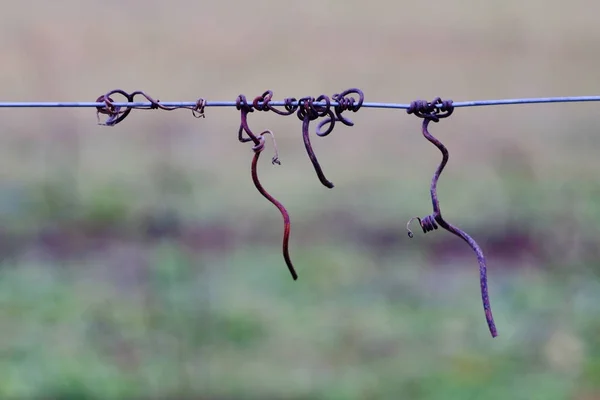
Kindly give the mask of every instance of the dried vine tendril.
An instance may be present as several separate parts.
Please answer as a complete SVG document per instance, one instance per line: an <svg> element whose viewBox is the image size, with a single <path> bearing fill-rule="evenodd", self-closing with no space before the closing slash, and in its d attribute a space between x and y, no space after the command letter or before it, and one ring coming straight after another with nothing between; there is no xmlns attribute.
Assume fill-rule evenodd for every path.
<svg viewBox="0 0 600 400"><path fill-rule="evenodd" d="M153 109L159 109L169 111L180 109L187 109L191 110L194 117L199 118L205 118L204 111L206 102L204 98L199 98L194 106L165 106L160 104L160 100L156 100L149 95L142 91L136 91L129 93L120 89L115 89L97 98L96 102L103 102L106 104L102 107L96 107L97 113L98 124L108 126L113 126L124 120L134 108L146 110ZM112 96L116 94L125 97L126 101L130 103L134 102L136 96L143 96L150 104L150 106L135 106L123 108L115 105ZM100 122L100 113L109 116L104 122Z"/></svg>
<svg viewBox="0 0 600 400"><path fill-rule="evenodd" d="M238 134L238 141L243 142L252 141L254 145L252 148L254 152L251 167L251 173L253 182L258 191L269 201L279 209L284 221L284 229L282 249L285 262L293 279L297 280L298 276L293 266L289 253L289 240L291 228L291 224L289 214L284 206L264 189L258 177L258 172L257 168L260 155L265 146L264 135L271 135L275 153L271 163L280 165L277 146L272 131L266 130L257 135L252 132L248 126L247 117L248 113L253 112L253 106L249 105L244 95L239 95L236 101L236 107L241 113L241 122ZM243 132L247 133L248 137L243 137ZM255 99L254 104L259 103ZM265 111L268 109L259 109Z"/></svg>
<svg viewBox="0 0 600 400"><path fill-rule="evenodd" d="M298 100L292 97L284 99L284 110L278 109L270 104L274 93L268 89L261 95L256 97L250 105L244 95L240 95L236 101L236 108L242 112L242 123L239 130L238 139L243 142L252 141L257 145L257 138L247 129L247 115L254 111L271 111L279 115L287 116L295 113L302 122L302 134L305 147L307 153L319 180L326 188L334 188L333 183L326 178L319 162L312 147L309 134L310 130L310 123L320 118L325 118L317 127L316 134L321 137L329 135L333 130L337 121L347 126L355 126L352 121L341 114L345 111L357 112L361 108L364 101L364 94L360 89L351 88L331 97L337 103L332 110L331 100L328 96L322 95L316 98L312 97L303 97ZM353 94L358 95L358 100L353 97L348 97ZM243 137L244 131L249 137Z"/></svg>
<svg viewBox="0 0 600 400"><path fill-rule="evenodd" d="M486 260L482 251L476 241L463 231L444 220L441 213L440 206L437 194L437 185L440 175L448 161L449 157L449 153L445 146L428 131L428 126L431 121L438 123L441 118L445 118L451 115L454 109L451 100L442 101L441 98L437 98L431 103L423 100L413 101L407 111L408 114L414 114L423 119L422 128L422 133L425 138L439 149L442 154L442 160L435 172L432 179L430 191L433 205L433 213L423 218L418 217L414 217L409 220L407 224L408 237L412 238L413 234L409 227L411 222L415 219L417 219L424 233L438 229L438 225L464 240L472 248L476 255L479 264L480 278L481 296L486 319L492 338L498 335L493 317L488 294L487 279L487 271Z"/></svg>
<svg viewBox="0 0 600 400"><path fill-rule="evenodd" d="M328 116L333 120L333 113L330 109L330 100L326 95L321 95L316 100L316 102L320 102L324 101L326 105L315 104L315 99L311 97L304 97L299 100L299 108L297 114L298 118L302 121L302 131L303 139L306 151L313 166L320 182L327 188L333 188L334 184L326 178L315 154L310 141L309 132L309 128L310 122L322 117Z"/></svg>
<svg viewBox="0 0 600 400"><path fill-rule="evenodd" d="M273 139L276 154L272 162L280 165L275 141L271 130L263 131L259 136L253 133L248 124L248 114L257 111L271 111L279 115L288 116L296 113L297 117L303 122L302 127L303 138L306 150L321 183L329 188L333 188L333 184L325 176L313 151L309 136L309 128L310 122L322 117L327 118L318 125L317 136L326 136L332 132L336 122L341 122L347 126L354 126L353 122L341 115L346 109L356 113L361 107L364 101L364 95L361 90L353 88L338 94L334 94L333 98L338 104L331 110L331 100L326 95L322 95L317 98L305 97L298 100L291 97L284 100L282 109L276 108L270 104L274 94L269 89L249 103L246 97L241 93L237 98L235 104L240 113L241 120L238 132L238 140L243 143L252 141L255 154L252 164L252 175L254 184L260 193L278 208L282 215L284 220L283 255L289 270L295 281L297 276L289 256L290 217L287 211L283 205L275 199L262 187L257 174L257 164L260 152L264 149L264 135L269 134ZM359 94L359 100L348 96L352 94ZM328 125L326 130L322 131L324 125Z"/></svg>
<svg viewBox="0 0 600 400"><path fill-rule="evenodd" d="M353 122L342 115L344 111L349 110L356 113L361 107L364 101L364 93L359 89L355 88L351 88L339 94L334 94L332 99L338 103L331 111L331 101L328 96L322 95L316 98L310 97L305 97L298 100L298 105L297 116L302 122L302 133L306 151L313 166L320 182L327 188L333 188L334 184L326 178L315 154L311 144L309 134L310 122L326 116L326 118L320 122L317 128L316 134L321 137L329 135L333 130L337 121L341 122L347 126L354 126ZM351 94L359 94L358 101L351 97L345 97ZM323 126L328 125L326 130L322 131ZM287 104L290 101L296 99L286 99ZM287 111L292 108L286 106Z"/></svg>

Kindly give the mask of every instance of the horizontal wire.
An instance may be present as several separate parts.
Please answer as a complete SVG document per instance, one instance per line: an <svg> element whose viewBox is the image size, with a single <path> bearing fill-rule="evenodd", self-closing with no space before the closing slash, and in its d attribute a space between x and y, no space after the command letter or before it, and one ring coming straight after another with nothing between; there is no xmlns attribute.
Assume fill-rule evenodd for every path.
<svg viewBox="0 0 600 400"><path fill-rule="evenodd" d="M485 106L508 105L552 103L589 102L600 102L600 96L578 96L576 97L556 97L534 98L525 98L453 102L453 107L474 107ZM104 107L107 105L103 102L0 102L0 108L87 108ZM368 108L393 109L409 109L411 104L372 102L364 102L361 107ZM151 108L152 103L148 102L113 102L112 105L118 107L147 108ZM204 107L236 107L236 101L206 101ZM159 104L168 107L194 107L198 105L197 101L192 102L159 102ZM283 101L269 101L270 106L284 106L287 104ZM330 106L338 106L337 102L331 101ZM315 105L325 105L325 103L314 102ZM289 105L298 105L298 102L294 102Z"/></svg>

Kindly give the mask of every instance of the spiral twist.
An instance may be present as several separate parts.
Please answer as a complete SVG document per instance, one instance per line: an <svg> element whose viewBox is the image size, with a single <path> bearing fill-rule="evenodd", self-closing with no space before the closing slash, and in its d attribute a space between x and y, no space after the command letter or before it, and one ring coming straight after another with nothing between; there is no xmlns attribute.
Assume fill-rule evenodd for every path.
<svg viewBox="0 0 600 400"><path fill-rule="evenodd" d="M431 102L427 102L426 100L418 100L411 102L410 107L406 110L407 114L415 114L417 117L437 122L442 118L448 117L454 112L453 100L442 100L439 96Z"/></svg>
<svg viewBox="0 0 600 400"><path fill-rule="evenodd" d="M410 229L410 225L412 221L416 219L421 227L424 233L439 229L435 219L435 215L431 214L422 218L418 217L413 217L408 221L407 226L408 235L411 239L414 237L413 233Z"/></svg>

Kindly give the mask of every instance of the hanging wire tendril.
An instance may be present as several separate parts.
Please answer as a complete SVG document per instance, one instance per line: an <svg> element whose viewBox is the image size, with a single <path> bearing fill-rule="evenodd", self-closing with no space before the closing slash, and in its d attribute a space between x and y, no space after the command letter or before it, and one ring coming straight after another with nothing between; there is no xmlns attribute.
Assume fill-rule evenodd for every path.
<svg viewBox="0 0 600 400"><path fill-rule="evenodd" d="M236 100L236 108L240 111L241 119L240 126L238 132L238 140L243 143L252 141L254 154L251 166L251 173L253 182L258 191L270 202L277 207L281 214L284 221L284 228L282 249L284 260L293 279L297 280L298 276L293 266L289 253L289 241L291 229L291 223L288 211L283 205L265 190L260 181L258 175L258 161L261 153L264 149L265 145L265 135L271 136L275 154L272 160L272 164L280 165L279 155L277 145L272 131L268 130L262 131L259 135L255 135L249 127L247 118L249 113L253 112L255 108L260 111L269 111L268 101L272 95L271 91L267 91L262 96L258 96L250 105L244 95L239 95ZM245 132L247 137L242 136ZM258 108L254 107L258 105Z"/></svg>
<svg viewBox="0 0 600 400"><path fill-rule="evenodd" d="M326 187L330 189L334 187L334 184L326 178L312 147L309 135L310 122L322 117L328 116L332 121L335 117L331 109L329 96L321 95L317 99L310 97L304 97L299 100L300 105L297 112L297 116L302 122L302 135L306 151L317 175L320 182ZM316 105L315 102L324 102L324 105Z"/></svg>
<svg viewBox="0 0 600 400"><path fill-rule="evenodd" d="M260 154L265 146L265 142L264 135L270 135L272 139L275 154L272 159L272 164L280 164L277 147L273 133L269 130L265 130L258 136L259 142L257 145L253 146L254 155L251 168L252 179L255 186L260 193L268 200L277 207L283 217L284 227L282 250L284 259L289 271L292 276L293 280L297 280L298 276L293 266L289 253L289 241L291 229L291 223L289 214L284 206L264 189L258 177L257 167Z"/></svg>
<svg viewBox="0 0 600 400"><path fill-rule="evenodd" d="M490 333L494 338L498 335L493 317L488 293L487 278L487 264L484 254L477 242L465 232L457 227L449 223L442 217L437 192L437 184L441 174L449 158L449 153L445 146L428 131L428 126L431 121L438 123L440 119L448 117L452 114L454 109L451 100L442 101L441 98L437 98L431 103L421 100L412 102L410 107L407 111L408 114L414 114L418 117L423 118L422 129L422 133L425 138L439 149L442 154L442 160L435 172L431 181L430 192L433 205L433 213L423 218L418 217L414 217L409 220L407 224L408 237L412 238L413 234L410 228L410 223L415 219L418 221L424 233L438 229L438 225L464 240L472 249L475 253L479 264L480 278L481 296L486 319Z"/></svg>

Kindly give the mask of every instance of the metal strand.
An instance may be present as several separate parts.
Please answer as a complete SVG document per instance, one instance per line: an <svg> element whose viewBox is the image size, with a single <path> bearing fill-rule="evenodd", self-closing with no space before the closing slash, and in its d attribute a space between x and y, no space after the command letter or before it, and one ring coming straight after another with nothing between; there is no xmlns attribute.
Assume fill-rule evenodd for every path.
<svg viewBox="0 0 600 400"><path fill-rule="evenodd" d="M488 106L554 103L589 102L600 102L600 96L577 96L573 97L554 97L532 98L501 99L495 100L481 100L457 102L453 103L454 108L463 107L473 107ZM0 102L0 108L92 108L103 107L107 104L103 102ZM411 105L400 103L364 102L361 107L371 108L390 109L409 109ZM150 102L115 102L112 104L116 107L149 108L154 104ZM206 101L204 107L236 107L236 101ZM160 104L165 107L193 107L197 105L197 101L185 102L162 102L161 100ZM270 106L283 106L290 104L283 101L269 101ZM330 105L334 107L340 105L335 101L331 101ZM315 102L314 106L325 106L325 103ZM291 102L291 105L297 106L298 102Z"/></svg>

